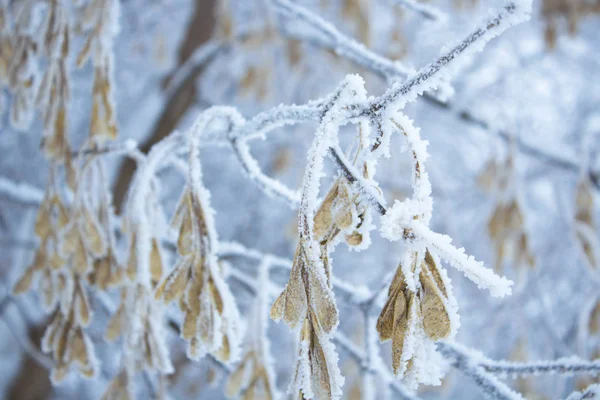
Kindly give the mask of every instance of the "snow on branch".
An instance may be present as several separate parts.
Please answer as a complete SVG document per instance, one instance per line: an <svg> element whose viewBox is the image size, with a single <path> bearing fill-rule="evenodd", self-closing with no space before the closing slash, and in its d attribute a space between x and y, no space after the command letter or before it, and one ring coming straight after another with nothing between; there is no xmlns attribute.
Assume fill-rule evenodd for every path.
<svg viewBox="0 0 600 400"><path fill-rule="evenodd" d="M257 333L262 337L266 331L265 303L271 293L268 269L284 263L291 276L270 310L271 319L285 321L299 336L298 352L289 391L295 396L340 399L344 382L334 344L347 348L369 373L377 374L403 398L416 398L403 387L416 388L419 383L439 384L444 371L434 343L454 337L460 324L451 284L439 258L445 259L480 286L499 296L510 294L510 282L497 276L450 244L450 239L429 230L432 209L431 188L425 165L427 159L426 142L399 109L418 95L443 84L470 55L503 30L525 19L530 1L513 1L462 40L415 74L347 38L322 19L287 0L275 0L275 7L288 17L308 24L341 54L387 77L409 77L403 82L395 81L381 97L368 97L363 80L357 75L348 75L335 91L322 99L302 105L281 105L247 120L232 107L211 107L200 114L187 132L174 132L152 147L147 157L140 154L134 142L107 152L133 157L139 164L128 194L123 223L129 249L127 267L119 268L123 299L110 324L106 338L124 337L124 377L133 379L136 364L162 375L173 371L162 329L164 306L175 301L184 317L177 331L188 344L188 358L195 360L208 354L223 363L237 362L242 334L240 318L233 294L226 281L227 266L224 255L239 255L261 261L259 283L235 268L229 275L257 295ZM200 148L206 145L230 145L249 178L264 192L282 199L293 208L299 203L298 228L299 240L293 261L272 257L238 246L219 242L208 190L203 183ZM331 253L342 241L352 250L364 250L370 243L369 231L373 229L371 207L382 215L381 235L405 242L405 251L391 283L387 302L376 325L381 340L393 340L392 374L379 359L371 316L377 294L340 280L334 275ZM247 144L281 127L307 122L318 123L309 153L299 199L296 192L262 173ZM396 132L403 132L413 159L413 197L388 209L373 175L378 158L389 155L389 137ZM188 176L170 226L177 232L177 262L168 272L164 269L163 242L170 231L157 222L164 213L159 200L160 183L156 174L182 152L188 152L187 168L175 162ZM353 350L338 332L339 314L334 289L362 309L369 327L364 354ZM454 363L494 398L518 398L457 349L440 344L440 349L453 357ZM248 362L261 363L266 371L254 378L274 383L268 343L249 335L249 341L256 351L246 353L239 370ZM319 199L326 155L330 155L339 171L325 197ZM350 124L360 132L346 155L339 147L339 129ZM108 221L94 248L93 255L107 258L112 226ZM237 380L235 370L231 377L231 392L242 393L252 385L246 378ZM192 62L206 62L219 48L211 43L200 50ZM82 204L86 189L78 188L75 198ZM21 188L4 185L6 193L22 193ZM83 149L90 156L105 152L97 148ZM91 271L75 271L81 280ZM86 230L97 228L93 216ZM110 211L103 210L103 218L110 221ZM379 136L371 143L371 129ZM88 300L81 288L82 302ZM406 378L402 385L395 377ZM174 81L182 79L185 69Z"/></svg>
<svg viewBox="0 0 600 400"><path fill-rule="evenodd" d="M42 202L44 195L42 190L22 182L17 183L3 177L0 177L0 196L5 197L13 201L26 204L36 205Z"/></svg>
<svg viewBox="0 0 600 400"><path fill-rule="evenodd" d="M600 384L593 384L588 387L584 390L580 392L575 392L568 396L565 400L592 400L596 399L596 400L600 398Z"/></svg>
<svg viewBox="0 0 600 400"><path fill-rule="evenodd" d="M394 391L400 399L407 400L417 400L421 399L417 395L412 393L399 382L392 373L385 366L380 363L376 363L373 372L380 375L383 379ZM353 358L358 365L364 365L365 361L365 356L364 351L355 344L347 337L340 332L336 332L333 340L345 351Z"/></svg>
<svg viewBox="0 0 600 400"><path fill-rule="evenodd" d="M294 27L286 26L287 33L301 37L305 40L314 41L333 49L340 56L348 59L370 70L375 71L386 78L392 78L405 77L413 71L405 67L399 61L392 61L373 52L364 45L345 35L331 24L316 14L304 7L287 0L273 0L276 10L288 19L296 21L302 21L319 34L319 36L311 35L307 36L303 31L294 31Z"/></svg>
<svg viewBox="0 0 600 400"><path fill-rule="evenodd" d="M293 260L280 257L269 253L265 253L255 249L250 249L239 243L235 242L220 242L218 248L219 257L242 257L252 260L259 261L268 258L271 266L281 268L289 271L292 267ZM332 280L333 287L348 301L354 304L358 305L372 296L368 288L364 286L357 286L333 275Z"/></svg>
<svg viewBox="0 0 600 400"><path fill-rule="evenodd" d="M339 55L381 76L385 79L401 79L406 77L405 68L401 68L394 62L374 52L338 30L324 19L301 5L293 4L286 0L280 0L276 2L277 9L285 16L291 17L295 16L306 23L318 33L318 35L308 35L289 24L283 26L284 33L290 36L305 40L317 45L334 51ZM579 164L572 160L549 153L516 138L519 150L523 153L559 168L576 172L580 170ZM444 89L444 93L440 93L440 98L427 93L423 96L427 101L441 110L453 111L462 121L490 130L488 123L478 118L468 111L455 109L442 98L447 97L445 92L453 90L442 81L440 89ZM410 0L389 0L392 2L414 10L418 7L422 11L433 13L439 11L431 6ZM590 171L590 176L595 188L600 189L600 181L597 177L597 173ZM500 131L495 133L505 141L509 140L511 136L504 132ZM526 2L522 2L521 9L525 10L529 7ZM511 8L510 3L506 7ZM337 40L331 40L332 36ZM341 47L345 51L340 51Z"/></svg>
<svg viewBox="0 0 600 400"><path fill-rule="evenodd" d="M514 283L504 277L497 276L491 269L485 267L482 262L477 261L471 256L466 255L464 249L452 246L450 237L432 231L421 223L415 222L408 224L415 236L423 240L430 247L436 250L441 257L450 263L453 267L462 272L465 276L476 284L481 289L488 289L493 297L503 297L511 294L511 287Z"/></svg>
<svg viewBox="0 0 600 400"><path fill-rule="evenodd" d="M534 375L553 374L570 375L586 373L593 375L600 375L600 361L589 361L583 360L577 357L571 357L545 361L518 362L502 361L495 361L482 357L478 363L484 370L488 372L514 376L521 375Z"/></svg>
<svg viewBox="0 0 600 400"><path fill-rule="evenodd" d="M523 400L523 397L518 393L512 390L477 364L477 356L464 347L454 343L452 344L442 342L438 344L438 348L441 353L453 366L459 370L466 376L473 380L480 388L486 398L497 400Z"/></svg>
<svg viewBox="0 0 600 400"><path fill-rule="evenodd" d="M412 101L420 94L441 84L443 80L452 77L462 65L468 57L481 50L486 43L503 32L510 27L528 20L531 9L531 0L521 0L507 3L502 10L492 13L494 15L478 26L461 41L447 50L443 50L436 60L419 70L416 74L412 75L404 82L395 83L379 98L372 103L374 109L377 114L385 109L394 112L402 107L408 102Z"/></svg>
<svg viewBox="0 0 600 400"><path fill-rule="evenodd" d="M267 275L265 280L258 280L235 268L231 268L229 277L237 282L252 294L256 296L265 295L275 295L281 290L276 285L269 280ZM394 391L398 395L400 399L409 400L417 400L420 398L409 392L403 385L398 382L390 371L379 361L373 364L371 372L379 375ZM332 339L351 356L359 366L364 366L366 358L364 351L353 343L353 342L340 332L336 332ZM242 249L241 245L234 244L226 245L221 248L233 250L240 255L252 255L252 258L260 257L259 273L267 265L275 265L279 262L277 257L269 255L265 255L250 249Z"/></svg>
<svg viewBox="0 0 600 400"><path fill-rule="evenodd" d="M295 210L300 205L300 197L298 192L293 191L275 179L269 177L260 170L257 160L252 157L249 147L245 140L236 140L231 140L233 151L244 171L247 175L264 193L273 197L278 197Z"/></svg>

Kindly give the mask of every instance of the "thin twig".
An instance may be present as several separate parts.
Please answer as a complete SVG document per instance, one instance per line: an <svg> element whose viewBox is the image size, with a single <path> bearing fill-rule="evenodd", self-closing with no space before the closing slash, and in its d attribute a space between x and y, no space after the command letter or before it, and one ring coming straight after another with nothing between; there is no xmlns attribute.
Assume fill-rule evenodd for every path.
<svg viewBox="0 0 600 400"><path fill-rule="evenodd" d="M462 372L466 376L473 380L481 389L486 398L498 400L523 400L523 398L519 393L515 392L487 372L481 367L476 362L473 358L469 356L469 351L465 348L456 344L442 343L438 343L438 349L443 356L456 368Z"/></svg>

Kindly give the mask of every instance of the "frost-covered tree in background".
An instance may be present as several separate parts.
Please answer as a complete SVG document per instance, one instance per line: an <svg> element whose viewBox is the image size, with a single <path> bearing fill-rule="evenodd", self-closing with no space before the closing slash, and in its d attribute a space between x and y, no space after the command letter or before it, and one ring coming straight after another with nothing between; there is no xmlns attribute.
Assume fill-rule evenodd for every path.
<svg viewBox="0 0 600 400"><path fill-rule="evenodd" d="M9 399L54 398L135 399L139 398L348 399L401 398L600 399L600 247L598 223L600 99L599 4L598 0L474 0L466 1L374 0L0 0L0 82L3 88L0 145L0 223L2 394Z"/></svg>

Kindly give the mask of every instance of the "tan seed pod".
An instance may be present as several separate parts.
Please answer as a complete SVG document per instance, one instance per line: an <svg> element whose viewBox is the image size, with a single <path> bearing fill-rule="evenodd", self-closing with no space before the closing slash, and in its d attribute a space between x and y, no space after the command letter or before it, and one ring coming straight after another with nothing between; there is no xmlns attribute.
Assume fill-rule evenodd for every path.
<svg viewBox="0 0 600 400"><path fill-rule="evenodd" d="M191 197L190 193L189 188L186 187L179 199L174 213L170 223L171 228L178 231L183 221L190 218L189 212L191 207Z"/></svg>
<svg viewBox="0 0 600 400"><path fill-rule="evenodd" d="M590 315L588 325L589 332L592 334L596 334L600 332L600 301L597 301Z"/></svg>
<svg viewBox="0 0 600 400"><path fill-rule="evenodd" d="M41 278L41 287L43 295L43 304L45 308L49 310L54 307L57 301L58 297L57 290L55 287L52 275L49 270L45 269Z"/></svg>
<svg viewBox="0 0 600 400"><path fill-rule="evenodd" d="M394 324L392 336L392 365L394 373L397 374L402 370L402 362L404 347L409 329L414 323L412 319L415 312L411 312L413 307L418 309L418 300L414 294L409 291L406 296L402 295L397 297L394 307Z"/></svg>
<svg viewBox="0 0 600 400"><path fill-rule="evenodd" d="M98 258L104 255L106 250L106 245L104 237L101 232L100 224L90 211L84 208L81 215L82 221L81 230L82 228L82 237L89 252L96 258Z"/></svg>
<svg viewBox="0 0 600 400"><path fill-rule="evenodd" d="M328 236L333 223L332 208L338 193L339 181L336 181L332 186L319 207L315 215L314 220L313 232L316 239L320 241Z"/></svg>
<svg viewBox="0 0 600 400"><path fill-rule="evenodd" d="M445 299L442 292L435 281L430 271L421 270L420 277L420 281L422 286L421 307L421 313L423 317L423 323L424 331L430 339L436 341L448 337L450 333L450 321L448 313L445 307Z"/></svg>
<svg viewBox="0 0 600 400"><path fill-rule="evenodd" d="M222 342L218 349L213 353L216 359L222 362L226 363L230 361L231 353L230 343L227 334L223 334L222 337Z"/></svg>
<svg viewBox="0 0 600 400"><path fill-rule="evenodd" d="M293 328L299 324L305 314L308 305L306 291L301 275L305 265L305 260L303 251L299 248L296 252L289 281L283 291L275 301L270 312L270 317L276 321L283 319L289 326Z"/></svg>
<svg viewBox="0 0 600 400"><path fill-rule="evenodd" d="M62 237L60 249L61 253L66 256L72 254L77 249L79 238L79 233L74 224L72 224L68 227L67 227Z"/></svg>
<svg viewBox="0 0 600 400"><path fill-rule="evenodd" d="M377 322L377 329L381 341L385 341L391 339L393 334L394 329L395 313L405 313L408 308L406 303L405 292L407 290L403 272L401 267L397 267L396 273L388 291L388 297ZM398 311L395 311L396 307L400 307Z"/></svg>
<svg viewBox="0 0 600 400"><path fill-rule="evenodd" d="M79 322L81 326L87 326L90 322L91 317L91 313L89 303L87 297L81 284L78 279L75 288L74 303L75 311Z"/></svg>
<svg viewBox="0 0 600 400"><path fill-rule="evenodd" d="M123 303L121 304L115 313L110 319L107 326L104 336L105 340L110 342L114 342L117 338L121 336L123 330L125 311L125 307Z"/></svg>
<svg viewBox="0 0 600 400"><path fill-rule="evenodd" d="M316 273L312 268L307 271L308 278L309 294L310 295L312 308L316 319L321 329L326 333L331 333L338 323L338 310L334 300L331 296L331 291L329 287L323 287L323 282L317 278Z"/></svg>
<svg viewBox="0 0 600 400"><path fill-rule="evenodd" d="M351 227L353 220L353 215L352 211L355 206L350 197L349 190L344 180L338 185L338 194L332 207L332 215L336 225L341 231Z"/></svg>
<svg viewBox="0 0 600 400"><path fill-rule="evenodd" d="M129 258L127 264L126 273L129 280L134 281L137 275L137 248L136 235L132 233L129 254Z"/></svg>
<svg viewBox="0 0 600 400"><path fill-rule="evenodd" d="M239 395L243 388L243 385L247 375L253 370L253 352L248 352L245 356L243 360L239 363L235 370L229 375L225 389L225 393L228 398L233 398Z"/></svg>
<svg viewBox="0 0 600 400"><path fill-rule="evenodd" d="M43 270L46 265L47 261L46 253L45 248L45 242L40 245L36 251L33 262L26 269L22 276L21 276L13 287L13 294L16 295L22 294L30 289L36 272Z"/></svg>
<svg viewBox="0 0 600 400"><path fill-rule="evenodd" d="M154 286L162 279L163 265L162 258L158 241L158 239L154 238L152 240L152 246L150 258L150 271L152 280Z"/></svg>
<svg viewBox="0 0 600 400"><path fill-rule="evenodd" d="M351 246L358 246L362 243L363 239L363 235L360 233L356 231L355 230L352 234L348 235L345 236L345 240L348 245Z"/></svg>
<svg viewBox="0 0 600 400"><path fill-rule="evenodd" d="M197 327L199 314L199 310L195 311L189 309L185 314L184 321L182 329L182 336L185 340L189 341L195 337L197 332Z"/></svg>
<svg viewBox="0 0 600 400"><path fill-rule="evenodd" d="M190 257L181 259L178 263L158 287L155 293L155 299L161 299L165 304L180 299L186 288L190 275L190 270L193 260L191 260Z"/></svg>
<svg viewBox="0 0 600 400"><path fill-rule="evenodd" d="M183 219L180 228L177 244L177 249L179 254L183 256L190 255L193 251L194 247L193 242L193 238L192 223L191 214L187 213L190 217Z"/></svg>
<svg viewBox="0 0 600 400"><path fill-rule="evenodd" d="M36 218L35 225L34 229L37 236L41 238L45 237L50 233L52 229L50 215L51 217L51 200L45 199L40 206Z"/></svg>
<svg viewBox="0 0 600 400"><path fill-rule="evenodd" d="M134 396L130 393L129 388L129 380L126 371L122 370L110 383L110 384L106 390L102 395L101 400L133 400Z"/></svg>
<svg viewBox="0 0 600 400"><path fill-rule="evenodd" d="M108 256L97 259L93 261L93 272L88 275L88 282L90 285L94 285L103 290L106 290L109 286L110 279L111 273L111 268L110 261Z"/></svg>
<svg viewBox="0 0 600 400"><path fill-rule="evenodd" d="M59 270L63 268L65 266L65 262L66 262L59 254L59 253L55 251L51 256L48 265L51 269L55 270Z"/></svg>
<svg viewBox="0 0 600 400"><path fill-rule="evenodd" d="M74 272L80 276L85 276L92 267L91 263L89 260L82 237L79 234L78 236L75 249L71 256L71 264Z"/></svg>
<svg viewBox="0 0 600 400"><path fill-rule="evenodd" d="M71 354L70 353L70 358L77 364L85 370L90 369L90 359L88 346L86 344L83 331L79 328L74 331L69 345Z"/></svg>

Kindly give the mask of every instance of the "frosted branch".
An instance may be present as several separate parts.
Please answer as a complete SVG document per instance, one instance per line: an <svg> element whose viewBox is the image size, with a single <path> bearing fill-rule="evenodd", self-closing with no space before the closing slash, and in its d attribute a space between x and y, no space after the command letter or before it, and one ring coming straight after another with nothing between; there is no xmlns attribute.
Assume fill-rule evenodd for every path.
<svg viewBox="0 0 600 400"><path fill-rule="evenodd" d="M451 238L445 235L433 232L424 225L414 221L411 226L415 235L426 243L428 247L435 249L440 256L451 264L455 268L461 272L481 289L488 289L493 297L503 297L510 294L513 282L503 277L498 276L490 269L485 267L482 262L477 261L471 256L465 254L464 248L457 248L451 245Z"/></svg>
<svg viewBox="0 0 600 400"><path fill-rule="evenodd" d="M271 196L280 198L293 209L298 208L300 201L300 197L298 193L289 189L289 188L278 181L269 177L262 172L258 163L252 156L248 144L243 140L234 140L231 141L234 153L247 176L266 194Z"/></svg>
<svg viewBox="0 0 600 400"><path fill-rule="evenodd" d="M580 392L578 391L571 394L566 400L591 400L600 398L600 384L593 384L588 387L584 390Z"/></svg>
<svg viewBox="0 0 600 400"><path fill-rule="evenodd" d="M444 21L448 18L442 11L435 7L429 4L422 3L414 0L389 0L394 4L398 5L406 9L416 13L427 19L440 22L440 21Z"/></svg>
<svg viewBox="0 0 600 400"><path fill-rule="evenodd" d="M408 102L412 101L420 94L439 85L444 77L447 78L453 75L461 65L460 61L482 49L484 44L500 34L513 25L523 22L528 19L528 14L531 9L531 1L508 2L504 8L484 23L480 25L456 45L448 50L442 52L438 59L423 68L404 82L395 83L379 98L372 103L376 112L389 108L393 111L401 108Z"/></svg>
<svg viewBox="0 0 600 400"><path fill-rule="evenodd" d="M453 366L459 370L466 376L473 380L480 388L486 398L498 400L524 400L520 394L515 392L503 383L487 372L477 364L476 357L471 354L469 350L456 344L442 343L438 343L438 349L441 353Z"/></svg>
<svg viewBox="0 0 600 400"><path fill-rule="evenodd" d="M355 63L378 73L387 79L394 77L406 77L411 71L399 62L392 61L375 53L362 44L345 35L338 30L331 24L319 16L304 7L286 0L273 0L276 8L280 13L290 19L302 21L321 35L319 36L312 36L306 39L317 42L333 50L340 56L348 59ZM296 35L302 35L302 33L296 33Z"/></svg>
<svg viewBox="0 0 600 400"><path fill-rule="evenodd" d="M237 242L220 242L218 248L218 253L219 257L241 257L257 261L261 261L268 257L271 266L290 271L292 266L292 260L290 259L279 257L273 254L268 253L264 253L258 250L248 248ZM370 298L371 294L367 287L361 286L357 286L343 280L335 276L332 276L332 283L335 289L341 293L344 297L348 301L354 304L361 304L365 299Z"/></svg>
<svg viewBox="0 0 600 400"><path fill-rule="evenodd" d="M42 190L22 182L17 183L3 177L0 177L0 195L13 201L25 204L37 205L42 201L44 194Z"/></svg>
<svg viewBox="0 0 600 400"><path fill-rule="evenodd" d="M419 400L420 398L416 395L409 392L396 378L387 368L380 364L376 364L376 368L373 372L381 375L384 380L396 393L400 399L409 400ZM356 345L348 338L340 332L336 332L333 340L350 356L354 359L357 364L361 366L365 364L365 358L364 351Z"/></svg>
<svg viewBox="0 0 600 400"><path fill-rule="evenodd" d="M379 363L369 372L373 373L380 374L383 379L397 394L401 399L408 400L418 400L419 398L407 391L407 389L396 380L392 373ZM363 351L351 342L347 337L337 331L334 335L333 340L351 356L359 366L363 366L367 365L365 360L367 359ZM232 269L229 276L240 284L253 295L258 295L258 291L259 285L254 278L237 269ZM270 283L269 292L275 296L282 290L272 283ZM271 263L277 259L271 259L269 255L266 259Z"/></svg>
<svg viewBox="0 0 600 400"><path fill-rule="evenodd" d="M585 373L596 375L600 375L600 361L588 361L580 359L576 357L564 358L555 360L526 362L494 361L483 357L478 363L486 372L496 373L506 375L533 375L552 374L571 375Z"/></svg>

